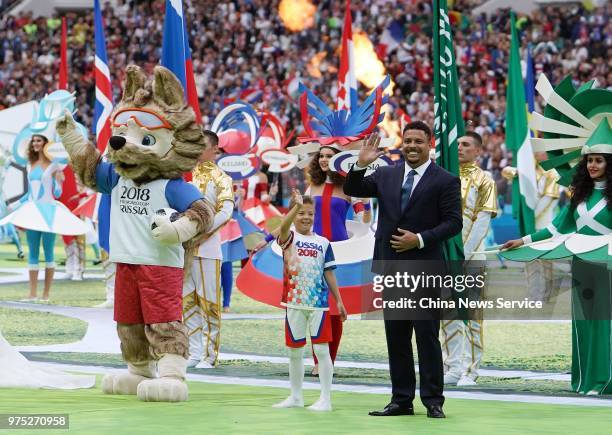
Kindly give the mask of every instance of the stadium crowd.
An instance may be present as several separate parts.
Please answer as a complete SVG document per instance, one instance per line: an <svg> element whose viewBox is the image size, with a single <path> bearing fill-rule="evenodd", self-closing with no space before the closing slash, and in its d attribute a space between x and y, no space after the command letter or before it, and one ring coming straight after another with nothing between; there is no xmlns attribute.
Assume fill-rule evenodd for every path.
<svg viewBox="0 0 612 435"><path fill-rule="evenodd" d="M205 124L210 123L226 99L261 93L260 106L274 112L292 128L300 126L300 120L291 86L299 78L331 105L335 97L344 0L317 1L313 27L297 32L287 30L277 14L279 0L229 0L203 1L185 0L196 83ZM509 44L509 13L503 9L490 16L474 17L470 12L480 0L458 0L450 7L465 119L483 135L488 147L482 164L494 172L506 163L508 156L504 147L505 92ZM433 123L433 66L431 56L431 3L422 1L352 0L353 32L363 30L375 45L396 85L391 100L393 108L400 108L414 118ZM535 74L545 72L553 84L571 72L577 83L596 77L600 87L612 87L612 4L588 11L579 5L547 6L517 20L523 47L532 46ZM30 13L21 13L16 16L1 16L0 25L0 109L43 96L57 85L61 20L57 17L35 17ZM132 61L152 70L161 57L164 0L119 0L114 8L107 1L103 6L109 63L115 94L119 91L124 65ZM77 92L81 121L92 126L94 95L94 62L93 13L67 15L69 42L69 88ZM392 27L400 40L389 45L383 36ZM312 61L316 54L320 63L315 66ZM362 98L368 89L361 85Z"/></svg>

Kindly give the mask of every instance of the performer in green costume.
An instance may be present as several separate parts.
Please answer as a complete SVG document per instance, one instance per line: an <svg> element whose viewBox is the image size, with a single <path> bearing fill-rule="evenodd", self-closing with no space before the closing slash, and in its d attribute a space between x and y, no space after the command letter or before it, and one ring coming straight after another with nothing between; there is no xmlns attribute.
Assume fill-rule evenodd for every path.
<svg viewBox="0 0 612 435"><path fill-rule="evenodd" d="M530 261L540 258L550 260L572 257L572 389L579 393L591 395L612 394L612 321L612 128L612 91L592 88L592 81L575 91L567 78L554 90L543 75L536 87L548 104L544 117L536 114L531 124L532 128L548 133L541 139L532 139L534 151L547 151L550 158L542 165L547 169L555 169L561 177L560 183L571 181L570 188L572 195L570 204L564 208L548 227L522 238L506 242L501 249L511 249L501 253L507 260Z"/></svg>

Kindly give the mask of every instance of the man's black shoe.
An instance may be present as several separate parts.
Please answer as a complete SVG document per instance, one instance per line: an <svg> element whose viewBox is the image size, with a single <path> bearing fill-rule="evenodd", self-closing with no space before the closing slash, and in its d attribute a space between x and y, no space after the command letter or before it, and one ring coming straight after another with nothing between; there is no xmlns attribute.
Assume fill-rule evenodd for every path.
<svg viewBox="0 0 612 435"><path fill-rule="evenodd" d="M381 411L373 411L369 412L369 416L391 416L410 415L414 415L414 410L412 406L408 407L402 406L396 403L391 402Z"/></svg>
<svg viewBox="0 0 612 435"><path fill-rule="evenodd" d="M432 405L434 406L427 407L427 417L432 418L446 418L441 406L437 405Z"/></svg>

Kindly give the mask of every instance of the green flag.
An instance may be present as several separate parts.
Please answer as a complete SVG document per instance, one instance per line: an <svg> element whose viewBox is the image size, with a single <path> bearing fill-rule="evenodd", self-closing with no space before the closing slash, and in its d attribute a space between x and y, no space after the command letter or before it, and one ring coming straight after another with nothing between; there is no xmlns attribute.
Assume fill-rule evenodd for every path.
<svg viewBox="0 0 612 435"><path fill-rule="evenodd" d="M515 24L515 15L511 12L511 43L508 74L506 117L506 145L513 154L514 165L517 169L518 176L514 178L512 188L512 205L514 218L518 220L520 235L524 236L535 231L535 217L534 213L538 200L535 166L535 160L531 144L527 119L527 108L520 59L519 47L520 45Z"/></svg>
<svg viewBox="0 0 612 435"><path fill-rule="evenodd" d="M455 175L459 175L458 144L458 138L464 135L464 126L462 115L458 78L448 11L447 0L433 0L433 36L434 84L434 131L437 161L438 165ZM458 261L463 259L463 245L461 232L445 242L445 250L448 260Z"/></svg>

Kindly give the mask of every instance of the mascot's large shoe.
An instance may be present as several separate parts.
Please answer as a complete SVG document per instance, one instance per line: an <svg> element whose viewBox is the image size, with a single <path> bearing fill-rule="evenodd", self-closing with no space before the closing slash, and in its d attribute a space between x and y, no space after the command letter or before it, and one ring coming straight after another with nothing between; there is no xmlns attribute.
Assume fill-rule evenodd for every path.
<svg viewBox="0 0 612 435"><path fill-rule="evenodd" d="M138 384L137 391L137 398L143 401L172 402L179 402L188 400L188 389L185 381L187 360L179 355L171 354L165 354L158 362L159 378L145 380Z"/></svg>
<svg viewBox="0 0 612 435"><path fill-rule="evenodd" d="M101 386L103 393L108 394L129 395L133 395L137 394L138 385L143 381L155 378L157 376L156 371L155 362L151 361L147 361L140 363L128 363L128 373L111 374L103 377Z"/></svg>

